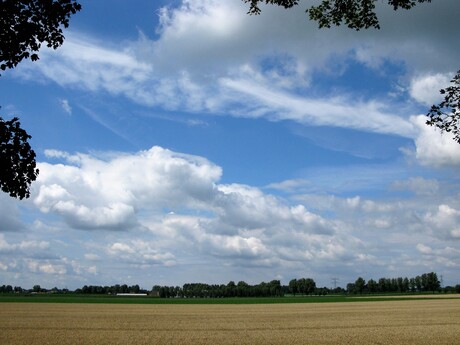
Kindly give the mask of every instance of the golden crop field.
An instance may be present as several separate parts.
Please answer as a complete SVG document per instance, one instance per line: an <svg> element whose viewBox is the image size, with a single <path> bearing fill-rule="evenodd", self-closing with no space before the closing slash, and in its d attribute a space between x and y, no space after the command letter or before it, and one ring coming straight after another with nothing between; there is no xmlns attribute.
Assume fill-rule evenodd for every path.
<svg viewBox="0 0 460 345"><path fill-rule="evenodd" d="M149 305L20 303L0 303L0 345L25 344L198 344L357 344L379 344L460 345L460 299L439 299L435 300L417 300L374 302L283 304L233 305Z"/></svg>

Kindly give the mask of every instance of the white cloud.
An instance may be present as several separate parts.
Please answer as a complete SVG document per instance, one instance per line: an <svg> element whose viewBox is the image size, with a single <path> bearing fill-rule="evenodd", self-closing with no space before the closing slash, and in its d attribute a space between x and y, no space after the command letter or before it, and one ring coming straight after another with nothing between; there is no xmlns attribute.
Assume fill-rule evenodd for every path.
<svg viewBox="0 0 460 345"><path fill-rule="evenodd" d="M209 214L210 219L216 219L222 227L212 225L213 230L235 233L242 230L248 230L278 226L307 227L309 232L330 234L334 232L335 225L309 212L302 205L292 206L285 205L273 196L265 194L259 189L248 186L236 184L229 185L217 184L222 173L221 168L200 157L179 154L159 147L155 147L149 150L130 155L125 154L115 155L104 160L94 156L78 154L74 158L63 154L57 155L67 159L71 162L79 162L78 166L58 164L40 163L41 173L37 182L34 186L33 202L42 212L59 214L71 227L89 229L129 229L139 223L138 213L148 210L154 214L162 213L165 208L181 212L185 209L200 210Z"/></svg>
<svg viewBox="0 0 460 345"><path fill-rule="evenodd" d="M392 186L395 190L404 190L406 189L411 191L418 195L435 195L439 190L439 181L432 179L427 179L420 177L412 177L405 181L395 181Z"/></svg>
<svg viewBox="0 0 460 345"><path fill-rule="evenodd" d="M61 99L60 101L62 109L69 115L73 114L72 113L72 109L70 105L68 100L66 99Z"/></svg>
<svg viewBox="0 0 460 345"><path fill-rule="evenodd" d="M172 266L176 264L175 256L171 253L167 252L162 253L155 249L156 245L154 243L150 243L140 240L132 240L127 243L116 242L108 246L107 251L111 256L124 261L130 264L141 265L152 265L159 264L167 266Z"/></svg>
<svg viewBox="0 0 460 345"><path fill-rule="evenodd" d="M442 100L442 95L439 93L440 89L445 88L450 85L450 81L454 74L453 72L449 74L444 74L438 73L431 75L426 75L415 77L411 82L409 91L412 98L421 103L428 106L438 103Z"/></svg>
<svg viewBox="0 0 460 345"><path fill-rule="evenodd" d="M130 229L147 229L159 239L154 243L143 240L114 241L105 249L108 254L130 263L171 265L177 262L176 256L181 254L172 247L185 248L192 251L198 250L200 255L249 260L256 264L265 265L269 262L282 262L284 257L289 261L297 261L286 255L289 246L303 247L300 259L308 257L320 260L326 258L355 257L343 249L356 240L352 235L334 237L339 232L345 233L338 222L328 220L307 210L304 205L289 205L272 195L266 194L257 188L239 184L219 184L221 169L203 158L175 153L155 146L150 150L132 154L114 154L103 159L90 155L54 154L71 162L78 162L78 166L73 165L41 163L39 168L44 172L36 183L32 201L42 212L57 214L72 228L117 230ZM94 255L85 254L85 259L94 261ZM122 206L116 207L115 199Z"/></svg>
<svg viewBox="0 0 460 345"><path fill-rule="evenodd" d="M296 195L291 199L283 199L246 184L221 184L222 168L205 159L155 147L138 153L74 154L53 150L45 150L49 163L39 163L40 179L33 184L32 203L20 207L35 207L44 214L35 229L51 239L39 242L28 233L23 240L11 240L11 231L0 237L0 254L16 256L8 262L1 257L0 269L6 272L21 271L83 277L124 277L110 264L115 261L130 267L129 279L146 279L146 272L154 271L158 280L166 271L172 280L181 281L184 271L216 271L216 279L227 279L229 266L234 266L237 277L255 279L252 267L266 267L269 278L281 273L290 278L310 273L323 274L354 275L363 261L370 273L385 275L392 268L417 270L456 267L460 264L456 240L460 237L458 197L445 198L441 180L393 176L381 166L365 172L359 166L348 181L335 171L326 178L301 178L268 185L270 189ZM347 71L349 62L364 64L384 77L386 63L406 66L403 75L397 80L415 101L428 104L431 96L460 61L460 53L451 43L457 39L458 21L454 12L460 2L450 0L395 14L391 11L382 13L382 30L355 32L346 29L316 30L316 24L308 21L303 10L286 11L273 6L265 8L261 17L246 16L247 5L240 1L181 1L179 7L161 10L157 39L151 39L142 33L136 42L107 43L75 33L67 35L65 44L57 51L43 52L40 62L18 66L18 72L31 79L50 80L66 88L88 90L91 97L100 93L124 97L145 106L173 110L294 122L301 125L334 126L414 138L416 160L431 166L459 165L460 161L457 145L448 133L443 135L426 126L424 116L409 117L413 105L392 104L393 99L369 99L352 90L316 84L315 75L325 73L331 80ZM375 199L356 194L356 186L371 175L383 185L416 193L406 199ZM0 231L18 229L19 210L16 204L1 199ZM62 258L52 236L62 238L73 252L71 259ZM117 133L115 126L79 105L92 118ZM71 111L68 100L61 100L62 109ZM34 257L35 253L44 257L49 250L56 259ZM34 252L25 261L18 257L28 251ZM74 234L73 229L102 230ZM38 212L30 212L27 217L34 218ZM178 273L164 270L172 266Z"/></svg>
<svg viewBox="0 0 460 345"><path fill-rule="evenodd" d="M214 192L214 182L220 178L221 169L202 158L178 154L158 147L132 155L121 154L106 160L87 155L77 155L70 158L69 163L79 162L79 166L43 163L38 164L41 172L34 188L33 202L44 212L54 212L64 217L69 224L78 228L95 229L100 228L123 229L130 228L136 224L136 212L141 208L186 207L200 207L200 202L207 202Z"/></svg>
<svg viewBox="0 0 460 345"><path fill-rule="evenodd" d="M55 264L47 262L41 262L33 260L29 260L27 264L29 270L34 273L55 274L60 275L64 275L68 272L64 265L59 264Z"/></svg>
<svg viewBox="0 0 460 345"><path fill-rule="evenodd" d="M90 261L99 261L101 259L99 255L92 253L86 253L84 256L84 258Z"/></svg>
<svg viewBox="0 0 460 345"><path fill-rule="evenodd" d="M227 79L221 81L222 85L231 91L236 91L239 96L246 98L246 102L258 110L254 112L249 112L250 116L257 117L264 116L274 120L292 120L305 125L336 126L380 133L400 135L406 137L413 137L415 132L411 123L400 117L385 110L385 106L376 101L362 102L343 97L321 98L311 98L295 96L280 90L275 90L249 80Z"/></svg>
<svg viewBox="0 0 460 345"><path fill-rule="evenodd" d="M441 83L447 72L454 70L460 57L458 51L450 49L448 54L440 54L450 48L449 37L454 37L456 30L444 31L439 34L423 21L427 14L442 13L448 8L446 20L441 26L456 25L451 14L457 3L453 1L425 6L410 11L411 15L395 14L382 5L382 30L376 33L372 30L357 33L346 28L336 28L329 30L317 30L317 23L308 21L304 12L298 10L286 11L273 6L267 7L261 16L246 16L247 5L242 2L205 0L183 1L176 7L162 8L159 13L158 39L152 40L141 33L137 42L125 42L122 47L115 47L75 34L68 35L65 44L58 51L43 52L39 62L20 66L23 75L31 77L35 71L63 86L81 88L95 92L102 91L124 96L143 105L158 106L166 109L250 117L265 117L276 121L289 120L309 125L336 126L414 138L414 127L398 104L392 107L388 100L363 100L351 90L319 96L311 82L311 71L321 71L340 75L348 59L356 59L376 68L375 61L403 62L408 66L410 93L416 100L428 102L431 88Z"/></svg>
<svg viewBox="0 0 460 345"><path fill-rule="evenodd" d="M258 188L239 184L219 184L222 169L199 157L183 155L156 147L150 150L132 154L82 155L54 154L55 158L65 159L64 164L43 164L43 176L35 188L34 203L45 212L59 216L52 221L45 216L38 231L56 241L64 236L66 258L48 241L36 241L28 235L21 241L8 240L9 232L0 237L0 259L5 265L2 269L5 273L28 272L70 279L78 286L97 278L106 283L129 267L130 276L122 279L136 283L146 281L150 284L160 278L147 276L145 272L163 272L171 266L180 273L184 270L205 270L220 267L214 279L225 281L233 268L238 279L258 279L251 275L251 267L266 270L269 277L282 272L291 279L308 267L314 278L326 271L342 277L357 274L357 268L364 262L375 277L392 275L387 269L401 260L400 268L413 272L412 264L417 266L418 273L436 268L441 272L458 267L460 260L456 244L460 214L458 202L440 194L447 189L441 182L417 178L399 181L398 188L408 188L419 194L406 200L374 200L359 196L342 198L331 195L296 195L293 203L265 193ZM112 223L106 219L98 223L98 215L92 214L93 222L76 205L89 210L101 210L115 201L119 200L137 211L132 216L122 217ZM134 222L129 231L80 232L78 241L68 241L74 236L71 228L118 230L127 229L130 219ZM293 180L275 185L294 195L305 180ZM65 214L60 203L73 202ZM185 279L168 271L174 281ZM429 183L432 188L425 192L421 185ZM318 213L310 212L307 205L312 205ZM168 200L169 207L164 208L163 199ZM6 265L6 255L12 259Z"/></svg>
<svg viewBox="0 0 460 345"><path fill-rule="evenodd" d="M445 237L449 239L460 239L460 211L446 204L440 204L436 212L426 214L425 219L431 226L436 236L438 236L442 238Z"/></svg>
<svg viewBox="0 0 460 345"><path fill-rule="evenodd" d="M30 254L30 253L38 251L42 251L49 248L50 244L47 241L25 240L18 243L9 243L5 238L5 234L0 234L0 253L6 253L17 252L26 253Z"/></svg>
<svg viewBox="0 0 460 345"><path fill-rule="evenodd" d="M307 180L303 179L294 179L292 180L286 180L281 182L269 184L266 188L288 192L292 192L302 190L304 186L310 184L311 182Z"/></svg>
<svg viewBox="0 0 460 345"><path fill-rule="evenodd" d="M429 255L433 253L432 249L430 247L419 243L416 247L419 252L426 255Z"/></svg>
<svg viewBox="0 0 460 345"><path fill-rule="evenodd" d="M427 117L422 115L417 116L411 117L411 121L418 129L419 133L415 140L416 148L415 155L418 161L424 165L437 166L456 166L460 164L460 151L458 148L458 144L455 140L454 142L452 133L442 132L434 127L426 126Z"/></svg>

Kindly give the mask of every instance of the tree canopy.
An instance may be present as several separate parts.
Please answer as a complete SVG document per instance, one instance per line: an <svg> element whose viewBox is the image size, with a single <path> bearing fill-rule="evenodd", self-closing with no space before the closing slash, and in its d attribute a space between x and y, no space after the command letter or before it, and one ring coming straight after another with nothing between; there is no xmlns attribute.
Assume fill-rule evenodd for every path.
<svg viewBox="0 0 460 345"><path fill-rule="evenodd" d="M29 187L30 183L36 180L39 170L36 168L35 153L28 142L31 137L25 130L21 128L18 118L13 118L12 120L6 121L0 118L0 166L2 167L0 171L0 186L3 191L10 194L10 196L22 199L30 196Z"/></svg>
<svg viewBox="0 0 460 345"><path fill-rule="evenodd" d="M306 10L310 19L318 22L320 28L329 28L333 25L338 26L344 24L351 28L356 30L372 28L380 28L378 18L375 9L375 2L378 0L323 0L321 4L317 6L312 6ZM286 8L290 8L299 4L299 0L243 0L247 3L250 3L249 14L260 14L261 10L258 4L261 3L276 5ZM403 9L410 9L418 3L431 2L431 0L388 0L388 5L392 6L394 10Z"/></svg>
<svg viewBox="0 0 460 345"><path fill-rule="evenodd" d="M62 27L68 28L70 16L81 9L81 5L74 0L4 0L0 2L0 68L3 70L14 67L24 59L30 58L33 61L39 60L38 53L42 43L46 43L47 46L55 49L62 45L64 38Z"/></svg>
<svg viewBox="0 0 460 345"><path fill-rule="evenodd" d="M24 59L30 58L33 62L39 59L38 52L43 42L49 47L55 49L62 45L64 39L62 27L68 28L70 16L81 9L81 5L74 0L1 0L0 5L0 69L14 68ZM0 189L14 197L22 199L30 196L29 188L32 181L36 180L39 171L36 168L35 153L28 142L31 137L20 125L19 119L15 117L11 120L7 121L0 117Z"/></svg>
<svg viewBox="0 0 460 345"><path fill-rule="evenodd" d="M453 84L445 89L440 90L441 94L445 95L444 99L439 105L433 105L427 116L429 117L427 124L438 127L443 131L452 132L454 136L454 140L460 143L460 128L459 130L460 120L460 69L450 83Z"/></svg>

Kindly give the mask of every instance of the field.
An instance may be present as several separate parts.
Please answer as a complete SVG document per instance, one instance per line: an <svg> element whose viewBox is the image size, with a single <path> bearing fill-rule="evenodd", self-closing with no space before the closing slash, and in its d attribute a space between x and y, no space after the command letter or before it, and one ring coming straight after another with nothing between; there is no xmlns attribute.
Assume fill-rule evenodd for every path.
<svg viewBox="0 0 460 345"><path fill-rule="evenodd" d="M457 345L460 341L460 299L416 299L339 303L237 304L143 304L65 303L0 303L0 345L24 344L231 344L399 344L448 344Z"/></svg>

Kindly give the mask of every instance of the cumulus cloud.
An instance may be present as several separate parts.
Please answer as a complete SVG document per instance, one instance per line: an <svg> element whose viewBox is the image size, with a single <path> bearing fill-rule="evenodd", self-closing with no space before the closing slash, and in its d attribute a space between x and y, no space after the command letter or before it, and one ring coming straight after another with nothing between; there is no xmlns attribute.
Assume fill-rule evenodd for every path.
<svg viewBox="0 0 460 345"><path fill-rule="evenodd" d="M96 232L80 232L74 247L82 246L81 261L56 255L56 259L32 257L7 261L1 256L0 269L6 272L24 271L56 275L103 275L108 262L117 261L132 268L140 277L145 267L181 269L188 260L205 268L235 266L254 280L250 267L266 267L269 276L285 272L305 274L305 270L335 272L356 271L355 264L364 261L371 272L388 272L393 267L416 265L420 268L459 265L458 249L444 242L458 240L459 205L439 195L443 181L399 176L397 181L374 168L371 173L356 169L352 181L338 177L321 179L299 178L269 185L268 189L294 195L284 200L254 186L221 183L222 168L203 158L154 147L138 153L72 154L55 150L45 150L48 162L39 163L40 175L32 187L32 206L48 216L41 222L40 231L72 234L73 229L100 230ZM44 51L39 62L19 66L17 72L26 78L56 82L63 87L123 97L142 105L167 112L178 109L187 113L202 113L294 122L301 125L334 126L400 136L415 140L414 157L426 166L454 166L460 163L457 145L448 133L441 134L426 125L424 116L411 116L413 101L407 106L392 103L393 99L372 98L333 85L351 64L377 71L385 78L385 64L404 66L404 71L397 81L411 98L422 105L431 103L438 89L460 60L460 52L451 46L457 38L458 22L455 10L460 2L452 0L417 6L414 10L395 13L389 10L381 12L382 30L354 32L344 28L316 31L316 24L308 21L303 10L286 11L273 6L265 7L261 16L246 16L247 5L240 1L184 1L160 11L156 38L140 33L137 41L109 44L79 33L68 33L64 46L56 51ZM365 173L388 184L388 191L409 190L417 195L406 200L375 200L351 193L364 178ZM55 251L50 241L38 242L32 238L16 241L9 240L10 232L0 239L0 254ZM17 228L19 216L17 205L0 199L0 231ZM103 121L82 105L82 109L95 120L116 132L113 125ZM332 84L326 87L315 79L318 74L327 75ZM66 113L72 110L66 99L60 103ZM442 22L433 21L432 17L444 18ZM385 7L378 2L379 12Z"/></svg>
<svg viewBox="0 0 460 345"><path fill-rule="evenodd" d="M441 238L446 237L449 239L460 239L460 211L446 204L440 204L436 212L429 213L425 216L425 220L430 224L435 234Z"/></svg>
<svg viewBox="0 0 460 345"><path fill-rule="evenodd" d="M22 241L18 243L9 243L5 238L5 234L0 234L0 253L8 253L15 252L28 253L36 251L42 251L49 248L50 244L46 241L32 241L28 240L26 241Z"/></svg>
<svg viewBox="0 0 460 345"><path fill-rule="evenodd" d="M415 156L419 162L425 165L436 166L456 166L460 164L460 150L458 150L458 144L455 140L454 142L452 133L442 132L435 127L431 127L426 125L427 116L420 115L418 116L411 117L411 121L417 128L419 132L415 140L416 149L415 150Z"/></svg>
<svg viewBox="0 0 460 345"><path fill-rule="evenodd" d="M29 261L27 265L29 270L34 273L54 274L63 275L67 273L67 270L64 265L59 264L55 264L48 262L39 262L31 260L32 261Z"/></svg>
<svg viewBox="0 0 460 345"><path fill-rule="evenodd" d="M168 252L162 253L155 249L155 245L141 240L132 240L127 243L115 242L108 246L107 251L111 256L121 259L131 264L140 265L152 265L159 264L167 266L172 266L176 264L174 255Z"/></svg>
<svg viewBox="0 0 460 345"><path fill-rule="evenodd" d="M302 272L306 266L319 277L323 269L340 275L350 271L355 273L354 264L365 262L370 271L384 275L391 274L389 268L400 260L417 261L420 268L432 269L433 265L455 269L459 263L458 253L453 241L459 238L457 226L460 219L458 203L441 195L441 181L416 178L400 181L390 187L389 192L407 189L414 191L417 197L400 200L373 200L358 196L341 198L333 195L303 194L302 188L292 188L309 182L305 180L286 181L273 186L286 192L285 200L267 193L258 188L240 184L220 184L221 168L200 157L180 154L158 147L136 153L84 154L70 154L54 151L47 152L63 162L40 164L42 175L34 187L33 202L42 212L55 215L52 219L59 223L47 226L48 220L35 230L52 236L68 234L72 237L72 229L105 230L94 232L80 232L78 243L59 244L82 247L80 253L68 258L56 252L50 241L37 241L30 238L17 241L8 240L7 233L0 237L0 269L8 274L22 271L37 275L41 273L55 277L66 277L81 282L82 277L106 280L112 280L117 271L109 263L116 261L120 269L128 267L142 280L141 275L146 269L165 270L172 267L179 272L189 265L224 267L236 270L250 279L250 267L272 272ZM136 212L127 214L113 208L115 217L108 218L101 210L110 208L116 199ZM14 260L5 261L5 257L11 257L14 252ZM96 210L95 214L86 214L87 210ZM27 253L22 259L16 253ZM217 279L226 279L223 272ZM308 209L312 204L316 213ZM173 274L171 279L181 279Z"/></svg>
<svg viewBox="0 0 460 345"><path fill-rule="evenodd" d="M71 165L40 163L39 167L41 172L38 180L34 187L34 203L43 212L52 212L63 216L69 224L77 228L94 229L100 228L121 229L128 229L136 224L136 212L141 208L155 208L184 206L200 207L200 202L205 202L214 191L214 182L220 178L221 169L203 158L179 154L158 147L154 148L131 155L121 154L106 160L88 155L76 155L70 158Z"/></svg>
<svg viewBox="0 0 460 345"><path fill-rule="evenodd" d="M40 163L41 174L34 188L33 202L44 213L54 213L63 217L69 225L77 228L94 229L102 228L113 229L129 228L137 224L137 212L144 210L160 213L165 207L178 211L186 209L209 211L210 218L217 219L235 232L241 229L252 229L265 228L276 223L289 222L292 226L305 225L309 227L311 232L332 233L334 226L326 223L300 205L292 207L284 204L274 196L263 193L260 189L240 184L224 185L218 183L222 173L221 168L200 157L180 154L158 147L130 155L126 154L115 155L107 159L102 159L95 156L78 154L70 157L66 154L58 154L53 151L53 156L63 157L75 165Z"/></svg>
<svg viewBox="0 0 460 345"><path fill-rule="evenodd" d="M154 246L150 241L133 240L112 242L105 251L110 255L131 263L173 265L177 254L170 246L178 243L192 250L199 250L200 254L223 258L247 259L264 264L273 260L294 260L287 255L289 246L298 246L303 258L333 258L342 256L349 242L356 241L352 235L334 237L340 230L340 224L308 211L302 204L289 205L273 195L267 194L258 188L239 184L219 184L221 168L200 157L180 154L158 147L132 154L114 154L104 158L83 154L70 155L53 151L48 152L65 160L65 164L41 163L39 168L42 173L34 187L33 202L42 212L56 214L70 227L78 229L100 229L111 230L146 229L159 239ZM88 254L86 258L93 261L95 255Z"/></svg>
<svg viewBox="0 0 460 345"><path fill-rule="evenodd" d="M430 74L416 77L411 80L410 89L409 91L412 98L421 103L425 105L430 106L433 104L438 103L442 100L442 95L440 95L439 90L448 86L452 77L455 73L447 74L436 73L431 75Z"/></svg>

